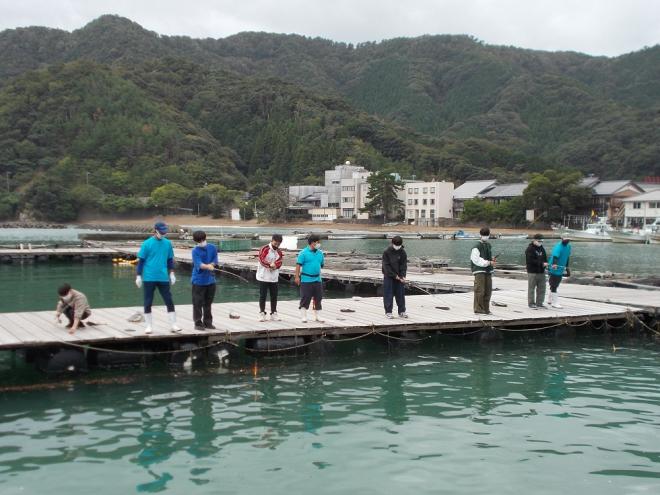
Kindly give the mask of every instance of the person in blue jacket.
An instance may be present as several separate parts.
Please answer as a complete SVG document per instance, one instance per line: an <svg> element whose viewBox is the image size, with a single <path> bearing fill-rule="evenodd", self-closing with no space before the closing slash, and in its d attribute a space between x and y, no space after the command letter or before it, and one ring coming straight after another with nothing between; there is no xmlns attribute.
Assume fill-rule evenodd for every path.
<svg viewBox="0 0 660 495"><path fill-rule="evenodd" d="M216 290L216 281L214 272L218 264L218 253L215 244L208 244L206 240L206 233L203 231L194 231L193 238L197 245L192 250L193 269L191 278L192 286L193 319L196 330L214 329L212 311L212 305Z"/></svg>
<svg viewBox="0 0 660 495"><path fill-rule="evenodd" d="M165 237L168 231L167 225L163 222L157 222L154 226L154 235L143 242L138 253L137 275L135 283L138 288L143 287L144 299L145 334L151 334L153 325L152 308L154 293L157 288L166 305L172 332L180 332L181 328L176 324L176 315L171 293L170 287L176 283L176 278L174 272L174 255L171 242Z"/></svg>
<svg viewBox="0 0 660 495"><path fill-rule="evenodd" d="M314 300L313 312L315 321L320 322L324 322L320 315L322 307L323 287L321 274L321 270L324 265L324 254L320 249L321 243L318 235L310 235L308 239L308 246L299 253L296 263L295 278L295 283L300 286L301 299L299 304L299 308L301 313L301 322L307 323L307 311L312 300Z"/></svg>
<svg viewBox="0 0 660 495"><path fill-rule="evenodd" d="M569 265L571 253L570 239L567 234L563 234L560 242L555 245L548 260L549 283L550 291L550 298L549 303L554 308L561 309L562 307L558 301L557 290L562 280L563 276L570 276L570 272Z"/></svg>

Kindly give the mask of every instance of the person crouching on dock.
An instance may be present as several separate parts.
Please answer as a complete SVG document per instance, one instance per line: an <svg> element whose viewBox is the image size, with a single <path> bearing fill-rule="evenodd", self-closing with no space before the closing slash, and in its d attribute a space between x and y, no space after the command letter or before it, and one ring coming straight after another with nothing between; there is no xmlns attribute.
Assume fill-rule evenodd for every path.
<svg viewBox="0 0 660 495"><path fill-rule="evenodd" d="M256 278L259 283L259 321L266 321L266 299L268 292L270 295L270 319L273 321L280 321L277 310L279 270L282 265L283 254L279 247L283 239L280 234L273 234L272 238L270 243L260 249L258 257L258 262Z"/></svg>
<svg viewBox="0 0 660 495"><path fill-rule="evenodd" d="M61 323L61 315L64 314L68 320L67 328L69 328L69 334L73 334L78 327L85 327L83 320L87 319L91 314L91 308L86 297L82 292L72 289L68 282L58 288L59 301L58 301L55 315L57 323Z"/></svg>
<svg viewBox="0 0 660 495"><path fill-rule="evenodd" d="M320 314L322 307L321 303L323 295L323 287L321 275L321 270L324 265L324 255L320 248L321 245L319 236L315 235L311 235L308 239L308 246L300 252L297 258L295 276L295 283L300 286L300 291L301 297L299 305L301 316L301 322L307 323L307 313L311 300L314 299L314 304L313 308L314 316L314 320L318 322L325 322L321 318Z"/></svg>
<svg viewBox="0 0 660 495"><path fill-rule="evenodd" d="M144 300L145 334L151 334L153 325L152 308L154 293L157 288L166 305L172 332L179 332L183 330L176 324L176 315L171 293L171 286L177 282L174 272L174 255L171 242L165 236L169 230L165 222L157 222L154 227L154 235L142 243L138 255L137 274L135 283L138 288L144 287Z"/></svg>
<svg viewBox="0 0 660 495"><path fill-rule="evenodd" d="M192 287L193 320L195 330L216 329L213 324L212 307L216 290L216 280L214 271L218 264L218 253L215 244L208 244L206 240L206 233L203 231L194 231L193 238L196 244L192 251L193 270L191 279Z"/></svg>

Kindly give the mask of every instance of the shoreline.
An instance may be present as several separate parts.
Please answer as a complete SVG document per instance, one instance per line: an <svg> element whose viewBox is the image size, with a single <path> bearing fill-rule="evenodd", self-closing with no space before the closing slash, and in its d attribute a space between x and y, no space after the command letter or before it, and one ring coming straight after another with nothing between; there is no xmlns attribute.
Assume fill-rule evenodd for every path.
<svg viewBox="0 0 660 495"><path fill-rule="evenodd" d="M335 231L350 231L386 233L392 232L409 233L425 232L434 233L451 233L461 230L472 233L479 231L480 226L474 225L462 226L458 225L438 226L433 227L401 224L395 225L388 225L353 223L311 222L271 223L259 223L255 220L239 221L232 221L225 218L219 218L175 215L177 216L157 216L134 219L118 219L88 218L83 221L65 226L104 230L111 228L116 230L137 231L150 231L155 222L161 220L173 227L188 226L192 225L201 227L254 228L275 230L280 229L291 229L322 232ZM523 227L491 227L492 233L515 234L546 233L551 235L552 230Z"/></svg>

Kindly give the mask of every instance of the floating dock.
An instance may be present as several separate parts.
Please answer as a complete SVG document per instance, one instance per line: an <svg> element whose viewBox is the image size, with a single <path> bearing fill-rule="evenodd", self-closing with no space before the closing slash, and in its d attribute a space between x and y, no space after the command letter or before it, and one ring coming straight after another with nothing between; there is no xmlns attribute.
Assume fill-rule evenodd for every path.
<svg viewBox="0 0 660 495"><path fill-rule="evenodd" d="M458 294L407 296L406 301L409 318L385 318L381 297L359 297L323 300L323 322L311 321L301 323L297 301L282 301L277 305L281 321L258 322L258 306L256 302L218 303L213 305L215 330L196 331L192 319L192 307L188 305L177 305L178 324L184 329L178 333L170 332L165 307L154 307L154 332L148 336L143 333L144 323L131 323L128 318L141 309L134 307L110 308L94 308L91 320L97 324L79 329L71 336L64 327L54 324L54 311L0 313L0 349L17 349L36 346L81 345L99 345L104 348L107 344L156 342L162 340L210 339L231 342L254 338L293 337L332 337L369 333L397 333L414 331L462 334L467 330L490 329L532 329L549 326L572 325L580 326L595 322L628 320L633 315L642 313L641 309L605 303L597 303L561 297L562 309L543 309L535 310L528 308L525 293L518 291L499 291L493 295L492 315L475 315L472 310L473 294ZM238 315L238 319L230 318L230 313Z"/></svg>

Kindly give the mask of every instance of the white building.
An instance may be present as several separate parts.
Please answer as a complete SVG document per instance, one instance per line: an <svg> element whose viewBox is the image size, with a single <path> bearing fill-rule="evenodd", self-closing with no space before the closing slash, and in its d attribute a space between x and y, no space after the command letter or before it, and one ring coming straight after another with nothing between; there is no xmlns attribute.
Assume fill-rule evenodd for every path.
<svg viewBox="0 0 660 495"><path fill-rule="evenodd" d="M364 208L369 188L367 180L371 173L362 168L361 170L352 172L351 177L347 178L342 178L340 183L341 187L341 211L342 217L349 219L353 218L362 219L369 219L369 213L361 213L359 209Z"/></svg>
<svg viewBox="0 0 660 495"><path fill-rule="evenodd" d="M641 227L655 222L656 218L660 218L660 190L655 190L639 195L623 198L622 202L624 206L624 227Z"/></svg>
<svg viewBox="0 0 660 495"><path fill-rule="evenodd" d="M351 179L354 173L367 173L366 169L362 167L351 165L350 161L346 161L344 165L337 165L334 169L325 171L325 185L328 196L327 207L338 207L344 209L341 203L342 191L342 179Z"/></svg>
<svg viewBox="0 0 660 495"><path fill-rule="evenodd" d="M407 223L424 226L435 226L440 218L453 218L453 200L454 186L452 182L443 182L407 182L404 190L405 218Z"/></svg>
<svg viewBox="0 0 660 495"><path fill-rule="evenodd" d="M341 215L341 210L338 208L326 208L313 208L308 211L311 216L312 221L321 222L326 221L331 222L337 220Z"/></svg>

